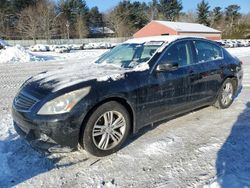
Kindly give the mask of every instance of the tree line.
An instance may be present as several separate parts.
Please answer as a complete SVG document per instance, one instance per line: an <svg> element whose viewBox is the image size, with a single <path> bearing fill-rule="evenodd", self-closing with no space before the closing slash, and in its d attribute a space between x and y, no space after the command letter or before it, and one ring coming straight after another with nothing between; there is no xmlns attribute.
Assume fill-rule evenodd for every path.
<svg viewBox="0 0 250 188"><path fill-rule="evenodd" d="M196 11L183 12L182 0L153 0L147 3L143 2L125 0L120 2L105 13L100 12L98 7L89 8L84 0L61 0L57 1L51 0L0 0L0 38L9 39L39 39L44 39L49 40L55 38L80 38L93 37L92 29L97 27L100 28L108 27L115 31L115 36L120 37L127 37L131 36L138 30L152 20L166 20L171 21L194 22L200 23L222 31L225 38L250 38L250 14L241 14L239 5L233 4L228 6L224 9L218 6L212 9L207 1L203 0L197 4Z"/></svg>

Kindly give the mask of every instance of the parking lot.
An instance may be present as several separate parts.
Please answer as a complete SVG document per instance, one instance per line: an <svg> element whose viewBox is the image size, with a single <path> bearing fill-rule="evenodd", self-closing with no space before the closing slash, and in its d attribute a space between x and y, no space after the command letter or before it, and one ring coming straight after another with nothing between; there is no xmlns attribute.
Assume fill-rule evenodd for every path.
<svg viewBox="0 0 250 188"><path fill-rule="evenodd" d="M249 160L250 154L250 53L236 53L243 62L244 74L243 89L229 109L219 110L212 107L207 107L168 121L162 122L152 127L148 127L142 130L128 141L123 149L113 155L102 158L96 158L88 155L82 150L66 154L49 154L40 153L31 148L27 143L16 134L12 126L11 113L11 102L22 82L32 75L45 70L49 70L64 66L71 66L70 60L66 63L62 61L44 62L17 64L0 64L0 170L0 187L7 187L11 186L24 187L143 187L198 187L219 185L229 187L223 182L231 182L230 187L237 187L250 186L250 165ZM91 61L87 59L79 59L76 61Z"/></svg>

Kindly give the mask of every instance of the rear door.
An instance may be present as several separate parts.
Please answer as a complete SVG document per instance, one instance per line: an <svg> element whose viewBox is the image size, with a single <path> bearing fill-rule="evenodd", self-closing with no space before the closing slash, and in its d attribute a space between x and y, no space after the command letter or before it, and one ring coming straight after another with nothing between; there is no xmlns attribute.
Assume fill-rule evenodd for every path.
<svg viewBox="0 0 250 188"><path fill-rule="evenodd" d="M195 64L191 65L189 70L190 76L191 91L189 101L195 105L209 102L214 99L215 94L218 90L220 81L221 73L221 68L223 58L222 49L217 45L211 42L203 40L194 40L193 42L196 56L195 57Z"/></svg>

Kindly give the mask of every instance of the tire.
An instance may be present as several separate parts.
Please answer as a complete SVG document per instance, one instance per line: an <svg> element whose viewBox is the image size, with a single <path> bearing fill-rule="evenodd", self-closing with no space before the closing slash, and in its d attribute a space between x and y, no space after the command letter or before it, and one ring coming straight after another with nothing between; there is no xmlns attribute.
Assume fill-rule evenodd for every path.
<svg viewBox="0 0 250 188"><path fill-rule="evenodd" d="M218 94L216 101L214 105L216 108L221 109L225 109L229 107L233 102L235 94L236 88L236 81L232 79L228 78L223 82L223 83Z"/></svg>
<svg viewBox="0 0 250 188"><path fill-rule="evenodd" d="M93 155L98 157L102 157L113 153L119 150L124 142L127 138L129 134L131 126L130 116L128 112L124 106L117 102L113 101L103 104L95 109L88 119L85 125L85 128L82 133L81 133L83 137L81 143L80 143L87 152Z"/></svg>

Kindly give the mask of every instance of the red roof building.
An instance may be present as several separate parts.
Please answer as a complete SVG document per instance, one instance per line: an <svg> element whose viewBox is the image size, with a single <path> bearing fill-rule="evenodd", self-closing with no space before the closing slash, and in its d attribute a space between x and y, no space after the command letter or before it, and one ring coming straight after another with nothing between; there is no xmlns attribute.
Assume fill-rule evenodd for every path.
<svg viewBox="0 0 250 188"><path fill-rule="evenodd" d="M170 35L194 36L203 37L212 40L220 40L221 38L221 31L217 30L214 29L201 24L193 23L178 22L162 21L153 20L148 24L138 31L133 35L134 38L151 36Z"/></svg>

